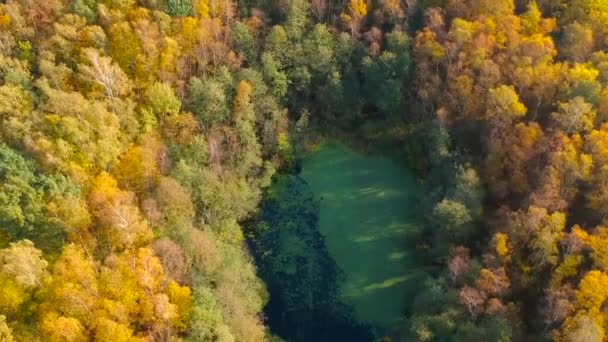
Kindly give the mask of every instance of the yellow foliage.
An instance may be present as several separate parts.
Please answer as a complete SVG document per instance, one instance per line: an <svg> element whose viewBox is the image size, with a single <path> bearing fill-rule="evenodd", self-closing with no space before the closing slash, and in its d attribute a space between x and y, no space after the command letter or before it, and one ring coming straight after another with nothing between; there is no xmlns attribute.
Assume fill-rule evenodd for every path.
<svg viewBox="0 0 608 342"><path fill-rule="evenodd" d="M601 311L597 309L591 310L579 310L575 315L568 317L562 325L560 333L554 333L554 341L559 342L595 342L604 341L605 330L604 329L604 324L605 318Z"/></svg>
<svg viewBox="0 0 608 342"><path fill-rule="evenodd" d="M181 22L181 34L182 40L181 44L185 52L191 51L197 39L197 31L198 23L196 19L191 17L185 17Z"/></svg>
<svg viewBox="0 0 608 342"><path fill-rule="evenodd" d="M159 144L157 140L152 137L148 137L142 143L146 144L145 146L131 145L122 156L119 163L113 171L113 173L120 184L122 188L134 191L139 194L143 193L148 189L155 184L158 179L159 175L156 158L158 152Z"/></svg>
<svg viewBox="0 0 608 342"><path fill-rule="evenodd" d="M362 17L366 15L367 13L367 5L366 0L350 0L349 3L349 7L348 5L351 14L356 17Z"/></svg>
<svg viewBox="0 0 608 342"><path fill-rule="evenodd" d="M602 306L608 297L608 280L608 276L606 273L596 270L592 270L585 275L579 284L579 288L576 294L576 298L579 305L587 310L598 309Z"/></svg>
<svg viewBox="0 0 608 342"><path fill-rule="evenodd" d="M249 102L252 89L251 85L246 81L240 81L237 87L234 102L233 109L235 113L239 112L241 108Z"/></svg>
<svg viewBox="0 0 608 342"><path fill-rule="evenodd" d="M592 252L591 255L594 262L596 266L603 270L608 270L608 227L599 226L596 230L594 234L589 237L588 242Z"/></svg>
<svg viewBox="0 0 608 342"><path fill-rule="evenodd" d="M0 312L7 314L10 313L14 313L18 311L19 307L23 302L27 300L29 296L23 287L13 280L3 276L0 276Z"/></svg>
<svg viewBox="0 0 608 342"><path fill-rule="evenodd" d="M500 85L500 86L489 90L488 107L489 115L497 118L501 120L509 120L513 117L520 117L526 115L527 109L524 104L520 102L519 97L513 86Z"/></svg>
<svg viewBox="0 0 608 342"><path fill-rule="evenodd" d="M589 234L578 225L574 225L571 230L571 233L572 235L585 243L588 243L589 241Z"/></svg>
<svg viewBox="0 0 608 342"><path fill-rule="evenodd" d="M351 16L345 13L341 13L339 17L341 22L345 25L349 25L353 19Z"/></svg>
<svg viewBox="0 0 608 342"><path fill-rule="evenodd" d="M522 146L528 148L532 148L538 140L542 135L542 130L538 124L533 122L529 124L523 123L519 123L515 125L515 129L517 133L517 136Z"/></svg>
<svg viewBox="0 0 608 342"><path fill-rule="evenodd" d="M554 153L554 157L557 165L561 167L565 173L573 176L577 179L587 180L591 174L593 163L591 155L580 152L583 144L582 137L578 134L574 134L571 138L564 134L561 137L562 149Z"/></svg>
<svg viewBox="0 0 608 342"><path fill-rule="evenodd" d="M160 67L161 71L167 72L171 72L175 71L175 64L180 53L180 49L179 45L176 40L170 37L165 37L163 41L163 46L160 55Z"/></svg>
<svg viewBox="0 0 608 342"><path fill-rule="evenodd" d="M568 70L567 76L569 80L573 82L588 81L592 81L596 80L599 76L599 71L592 66L580 63L576 63L573 67Z"/></svg>
<svg viewBox="0 0 608 342"><path fill-rule="evenodd" d="M116 179L106 172L102 172L92 180L90 187L90 196L94 203L101 199L112 198L116 196L119 192L118 185Z"/></svg>
<svg viewBox="0 0 608 342"><path fill-rule="evenodd" d="M504 259L508 255L509 251L508 242L508 237L506 234L502 233L495 233L493 239L493 243L496 253Z"/></svg>
<svg viewBox="0 0 608 342"><path fill-rule="evenodd" d="M405 14L403 8L402 10L401 1L399 0L384 0L383 2L382 0L382 5L385 12L391 16L397 18L403 18Z"/></svg>
<svg viewBox="0 0 608 342"><path fill-rule="evenodd" d="M586 149L591 152L594 161L599 168L603 171L608 171L608 124L603 124L599 130L592 130L586 137Z"/></svg>
<svg viewBox="0 0 608 342"><path fill-rule="evenodd" d="M46 341L53 342L62 342L66 341L75 342L84 342L89 340L85 335L84 329L82 325L77 319L70 317L58 316L55 314L49 314L43 318L42 322L41 329Z"/></svg>
<svg viewBox="0 0 608 342"><path fill-rule="evenodd" d="M195 6L196 12L201 18L206 19L210 17L210 13L211 11L210 7L209 2L208 0L197 0Z"/></svg>
<svg viewBox="0 0 608 342"><path fill-rule="evenodd" d="M130 263L133 262L134 256L127 254L121 257L115 256L110 257L107 262L107 266L102 267L99 282L99 289L104 299L102 304L105 310L113 317L122 317L126 319L126 317L135 315L140 309L138 302L141 296L143 295L134 272Z"/></svg>
<svg viewBox="0 0 608 342"><path fill-rule="evenodd" d="M4 29L8 29L10 26L10 22L11 22L10 18L7 14L4 14L0 15L0 28Z"/></svg>
<svg viewBox="0 0 608 342"><path fill-rule="evenodd" d="M181 286L174 281L170 281L167 289L167 293L169 297L170 302L176 305L178 314L173 324L177 329L182 330L186 328L189 320L189 315L193 305L192 300L192 296L190 288L186 286Z"/></svg>
<svg viewBox="0 0 608 342"><path fill-rule="evenodd" d="M531 34L538 33L542 14L539 9L536 1L530 1L527 7L527 11L520 16L523 29L526 34Z"/></svg>
<svg viewBox="0 0 608 342"><path fill-rule="evenodd" d="M141 248L138 250L135 268L135 272L139 285L149 292L161 292L161 286L165 278L160 260L154 255L152 250L148 248Z"/></svg>
<svg viewBox="0 0 608 342"><path fill-rule="evenodd" d="M95 325L95 342L133 342L133 332L127 325L118 323L109 319L105 318L99 318Z"/></svg>

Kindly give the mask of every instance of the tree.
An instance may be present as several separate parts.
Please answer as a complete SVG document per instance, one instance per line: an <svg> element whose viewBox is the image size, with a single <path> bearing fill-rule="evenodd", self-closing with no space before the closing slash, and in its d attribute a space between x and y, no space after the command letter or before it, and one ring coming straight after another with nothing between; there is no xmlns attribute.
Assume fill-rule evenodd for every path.
<svg viewBox="0 0 608 342"><path fill-rule="evenodd" d="M170 15L175 17L191 15L192 11L192 2L189 0L166 0L165 5L165 11Z"/></svg>
<svg viewBox="0 0 608 342"><path fill-rule="evenodd" d="M158 159L162 146L158 137L149 135L141 137L141 141L139 145L131 145L124 153L121 157L113 172L119 184L125 189L141 194L148 193L157 182L160 175L158 164Z"/></svg>
<svg viewBox="0 0 608 342"><path fill-rule="evenodd" d="M124 73L121 68L108 57L101 56L97 50L89 48L83 52L89 62L88 64L78 66L84 78L103 87L105 90L106 96L111 100L113 100L115 96L122 96L127 95L131 87L128 77Z"/></svg>
<svg viewBox="0 0 608 342"><path fill-rule="evenodd" d="M560 335L556 335L559 341L570 342L586 341L591 342L599 342L604 340L605 332L601 324L598 323L596 319L583 312L578 312L573 318L569 318L564 324Z"/></svg>
<svg viewBox="0 0 608 342"><path fill-rule="evenodd" d="M487 103L488 112L487 116L495 121L509 123L520 117L524 116L526 114L527 110L524 104L520 102L517 94L512 86L501 85L500 87L489 90Z"/></svg>
<svg viewBox="0 0 608 342"><path fill-rule="evenodd" d="M167 230L176 229L180 227L188 227L193 221L195 217L195 211L189 191L181 185L175 180L171 178L162 177L159 182L155 192L155 197L162 217L163 223Z"/></svg>
<svg viewBox="0 0 608 342"><path fill-rule="evenodd" d="M188 266L186 264L186 260L180 247L173 241L167 238L163 238L154 242L153 248L156 256L159 258L163 266L163 270L173 279L181 283L187 283Z"/></svg>
<svg viewBox="0 0 608 342"><path fill-rule="evenodd" d="M25 239L15 243L11 243L9 248L0 250L0 275L13 279L20 285L24 287L41 287L47 275L47 261L43 259L41 251L35 248L33 242Z"/></svg>
<svg viewBox="0 0 608 342"><path fill-rule="evenodd" d="M472 217L476 218L480 216L482 211L483 188L481 184L481 180L477 172L474 168L468 166L466 167L460 166L456 175L455 184L454 188L450 191L449 196L465 204L471 213Z"/></svg>
<svg viewBox="0 0 608 342"><path fill-rule="evenodd" d="M280 65L276 62L271 54L267 52L263 54L261 59L262 63L264 76L268 83L272 85L272 93L276 99L282 99L286 95L288 91L289 81L286 74L280 70Z"/></svg>
<svg viewBox="0 0 608 342"><path fill-rule="evenodd" d="M559 112L552 113L551 117L559 128L570 134L574 132L588 132L593 128L596 112L590 104L586 103L582 97L578 96L565 103L559 103Z"/></svg>
<svg viewBox="0 0 608 342"><path fill-rule="evenodd" d="M235 46L238 50L248 62L253 63L255 62L258 55L258 43L254 37L249 27L245 24L239 21L237 21L234 25L232 30L232 34L235 42Z"/></svg>
<svg viewBox="0 0 608 342"><path fill-rule="evenodd" d="M605 170L603 166L608 163L608 155L603 147L608 145L608 125L604 124L597 130L593 130L586 136L584 149L590 154L593 161L593 168L591 172L591 177L595 187L585 194L588 207L594 210L600 215L605 215L606 213L604 204L608 199L608 194L604 174L605 176Z"/></svg>
<svg viewBox="0 0 608 342"><path fill-rule="evenodd" d="M574 22L565 27L563 39L563 47L561 50L565 56L576 62L584 62L593 50L594 44L593 30L588 26L578 22Z"/></svg>
<svg viewBox="0 0 608 342"><path fill-rule="evenodd" d="M181 106L181 103L174 93L170 85L166 83L155 82L146 89L144 95L144 103L148 110L157 116L161 121L167 118L178 114Z"/></svg>
<svg viewBox="0 0 608 342"><path fill-rule="evenodd" d="M527 11L521 14L520 16L522 28L524 34L531 35L539 33L542 15L540 10L536 1L530 1L527 5Z"/></svg>
<svg viewBox="0 0 608 342"><path fill-rule="evenodd" d="M109 30L109 39L110 55L128 75L133 75L135 71L135 64L141 54L140 42L129 23L130 22L123 21L112 24Z"/></svg>
<svg viewBox="0 0 608 342"><path fill-rule="evenodd" d="M152 234L134 202L134 194L129 192L118 189L116 180L106 173L100 173L93 181L89 195L89 204L96 219L101 228L98 237L102 238L105 242L109 244L110 249L116 249L121 250L127 248L135 248L144 244L150 240Z"/></svg>
<svg viewBox="0 0 608 342"><path fill-rule="evenodd" d="M546 326L550 327L560 323L571 315L575 311L574 302L574 290L568 285L566 285L556 289L549 289L545 290L545 300L544 300L541 308Z"/></svg>
<svg viewBox="0 0 608 342"><path fill-rule="evenodd" d="M98 285L99 265L91 257L86 250L74 244L67 244L63 249L61 254L53 266L52 273L52 281L49 287L49 297L42 308L43 315L42 330L50 333L54 331L60 333L56 328L57 321L63 318L67 319L72 330L79 326L92 324L95 316L95 311L101 307L101 298Z"/></svg>
<svg viewBox="0 0 608 342"><path fill-rule="evenodd" d="M192 111L202 123L204 127L207 127L224 122L228 114L226 91L221 83L213 79L207 79L203 80L198 78L192 78L188 85L188 109Z"/></svg>
<svg viewBox="0 0 608 342"><path fill-rule="evenodd" d="M233 105L233 119L238 141L238 148L232 151L233 165L242 175L247 175L254 169L261 165L260 152L260 148L255 131L255 114L251 100L251 95L252 89L250 84L245 81L240 81L237 87Z"/></svg>
<svg viewBox="0 0 608 342"><path fill-rule="evenodd" d="M101 342L127 342L133 339L133 331L126 324L122 324L114 321L107 318L101 318L97 320L95 327L95 340Z"/></svg>
<svg viewBox="0 0 608 342"><path fill-rule="evenodd" d="M449 278L452 283L456 283L468 270L468 259L460 255L456 255L449 260L448 265Z"/></svg>
<svg viewBox="0 0 608 342"><path fill-rule="evenodd" d="M28 240L21 240L21 241L10 243L9 247L0 250L0 310L11 319L23 318L27 314L21 304L29 302L35 291L42 288L46 282L48 277L47 268L47 262L42 256L42 252L34 247L34 244Z"/></svg>
<svg viewBox="0 0 608 342"><path fill-rule="evenodd" d="M447 199L444 199L438 203L433 210L433 214L439 228L446 233L448 237L456 241L460 241L467 238L472 231L472 218L467 207L460 202Z"/></svg>
<svg viewBox="0 0 608 342"><path fill-rule="evenodd" d="M349 28L351 32L351 36L353 40L358 38L360 29L364 18L367 14L367 3L362 0L351 0L348 2L347 13L340 14L340 18L345 25Z"/></svg>
<svg viewBox="0 0 608 342"><path fill-rule="evenodd" d="M566 22L576 21L582 23L589 23L593 29L598 42L602 45L606 43L606 39L608 32L608 26L606 23L608 19L608 6L602 0L576 0L567 4L563 16L563 20Z"/></svg>
<svg viewBox="0 0 608 342"><path fill-rule="evenodd" d="M557 264L558 260L558 242L565 227L566 215L560 212L555 212L545 216L540 226L537 227L533 232L533 238L531 244L533 251L531 255L531 258L534 264L538 267L548 264L553 266Z"/></svg>
<svg viewBox="0 0 608 342"><path fill-rule="evenodd" d="M325 21L325 17L328 9L328 1L326 0L312 0L311 3L311 9L314 15L316 20L321 23Z"/></svg>
<svg viewBox="0 0 608 342"><path fill-rule="evenodd" d="M493 243L495 253L504 260L508 260L510 256L510 248L508 242L508 235L503 233L495 233L493 236L492 241L492 245Z"/></svg>
<svg viewBox="0 0 608 342"><path fill-rule="evenodd" d="M507 276L504 268L501 267L497 269L493 269L483 268L480 272L475 284L477 289L484 292L488 296L501 298L508 290L510 286L510 282Z"/></svg>
<svg viewBox="0 0 608 342"><path fill-rule="evenodd" d="M579 287L576 293L576 298L579 306L586 309L591 310L595 309L598 310L608 298L608 289L604 286L608 281L608 275L605 273L597 270L593 270L586 273L580 282Z"/></svg>
<svg viewBox="0 0 608 342"><path fill-rule="evenodd" d="M36 226L44 226L45 222L44 216L45 212L44 191L43 185L46 179L38 177L34 174L34 168L33 163L25 159L15 151L4 145L0 145L0 179L2 182L0 188L0 224L3 229L15 238L31 237L36 230Z"/></svg>
<svg viewBox="0 0 608 342"><path fill-rule="evenodd" d="M484 307L485 299L481 293L476 289L465 285L459 292L459 298L460 302L466 309L468 313L471 317L473 319L477 318L483 311Z"/></svg>
<svg viewBox="0 0 608 342"><path fill-rule="evenodd" d="M66 341L74 341L83 342L87 340L85 333L84 328L78 320L74 318L54 315L49 315L44 318L41 329L44 333L46 338L50 341L55 342Z"/></svg>
<svg viewBox="0 0 608 342"><path fill-rule="evenodd" d="M601 89L601 85L598 81L599 71L594 68L577 62L572 68L568 69L566 76L567 87L566 88L566 94L570 100L579 96L583 98L585 102L592 104L596 104L598 100Z"/></svg>
<svg viewBox="0 0 608 342"><path fill-rule="evenodd" d="M591 250L591 255L595 266L604 271L608 270L608 227L601 226L596 228L594 234L589 235L585 241L589 246Z"/></svg>

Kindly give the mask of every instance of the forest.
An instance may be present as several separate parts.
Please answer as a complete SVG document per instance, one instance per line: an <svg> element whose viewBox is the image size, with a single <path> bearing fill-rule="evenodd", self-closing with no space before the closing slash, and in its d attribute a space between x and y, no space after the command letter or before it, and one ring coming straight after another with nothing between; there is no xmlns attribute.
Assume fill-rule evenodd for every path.
<svg viewBox="0 0 608 342"><path fill-rule="evenodd" d="M608 6L606 0L8 0L0 2L0 341L88 341L105 342L156 341L528 341L601 342L608 339ZM391 156L412 170L421 188L415 211L418 226L404 237L424 277L404 305L399 323L389 329L375 329L356 319L336 294L342 275L319 230L319 202L299 175L303 159L329 136L360 151Z"/></svg>

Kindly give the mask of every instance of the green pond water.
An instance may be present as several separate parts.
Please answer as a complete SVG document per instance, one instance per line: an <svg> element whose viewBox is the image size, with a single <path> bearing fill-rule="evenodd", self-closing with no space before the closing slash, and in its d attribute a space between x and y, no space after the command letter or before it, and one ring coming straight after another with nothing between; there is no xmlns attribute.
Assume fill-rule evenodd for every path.
<svg viewBox="0 0 608 342"><path fill-rule="evenodd" d="M402 318L408 302L415 288L420 286L423 272L416 267L415 252L406 241L406 235L415 227L414 214L418 189L413 173L388 158L360 154L340 144L326 144L303 160L300 177L306 181L319 201L319 228L331 256L344 273L344 281L340 283L338 292L341 299L355 308L355 318L378 327L390 329Z"/></svg>

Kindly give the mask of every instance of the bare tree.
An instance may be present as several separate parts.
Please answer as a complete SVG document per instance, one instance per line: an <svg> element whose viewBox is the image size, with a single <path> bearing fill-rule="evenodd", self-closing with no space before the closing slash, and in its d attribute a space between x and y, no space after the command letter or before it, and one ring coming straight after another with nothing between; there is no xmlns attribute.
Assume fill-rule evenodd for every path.
<svg viewBox="0 0 608 342"><path fill-rule="evenodd" d="M557 289L549 289L545 291L545 297L542 303L543 304L540 310L544 318L544 322L547 328L558 324L568 317L574 312L575 292L568 284Z"/></svg>
<svg viewBox="0 0 608 342"><path fill-rule="evenodd" d="M483 311L485 302L484 297L477 289L465 285L459 292L459 298L460 302L467 310L470 315L474 319Z"/></svg>
<svg viewBox="0 0 608 342"><path fill-rule="evenodd" d="M463 256L457 255L451 259L448 263L448 270L450 281L454 283L467 271L468 267L468 262Z"/></svg>
<svg viewBox="0 0 608 342"><path fill-rule="evenodd" d="M119 66L113 63L111 58L104 56L100 56L99 52L95 49L90 48L83 51L90 65L80 65L79 68L82 75L90 81L104 87L107 97L112 100L117 95L119 96L128 93L130 89L130 85L127 77Z"/></svg>

